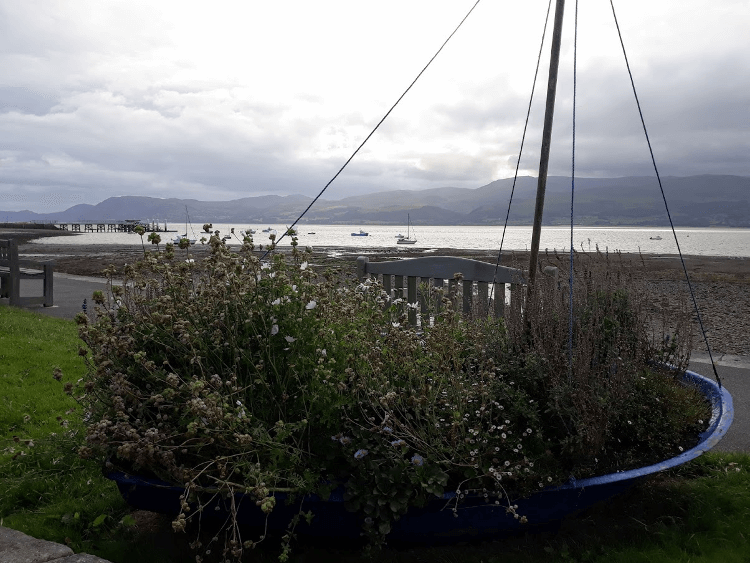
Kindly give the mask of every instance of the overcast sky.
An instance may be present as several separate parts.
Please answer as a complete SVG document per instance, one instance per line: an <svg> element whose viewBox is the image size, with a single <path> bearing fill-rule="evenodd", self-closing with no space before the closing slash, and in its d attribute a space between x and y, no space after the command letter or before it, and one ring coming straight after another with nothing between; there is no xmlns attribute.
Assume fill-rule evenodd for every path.
<svg viewBox="0 0 750 563"><path fill-rule="evenodd" d="M317 194L373 128L475 3L471 0L248 0L240 2L25 0L0 0L0 210L60 211L78 203L97 203L116 194L222 200L265 194ZM514 173L548 0L482 0L446 48L323 197L338 198L372 191L453 186L473 189ZM750 3L746 0L615 0L615 7L661 175L725 174L750 175ZM627 176L653 173L608 0L579 0L576 174L580 176ZM574 0L567 1L550 174L569 175L571 158L573 29ZM537 175L547 66L542 66L520 173ZM543 58L548 59L552 17Z"/></svg>

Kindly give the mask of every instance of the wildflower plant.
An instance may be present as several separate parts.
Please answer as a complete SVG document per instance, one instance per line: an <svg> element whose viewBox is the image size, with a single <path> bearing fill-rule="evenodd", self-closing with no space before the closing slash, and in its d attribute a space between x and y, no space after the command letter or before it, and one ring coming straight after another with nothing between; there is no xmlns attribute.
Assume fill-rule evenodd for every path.
<svg viewBox="0 0 750 563"><path fill-rule="evenodd" d="M181 531L204 516L205 507L220 498L229 499L230 517L224 528L224 556L237 558L263 538L243 539L236 518L235 494L244 493L268 516L275 511L279 491L302 503L309 492L326 498L332 487L344 485L346 506L359 516L365 536L381 544L393 525L408 509L449 493L447 508L457 516L469 497L481 503L501 504L513 518L526 522L513 500L558 483L627 467L689 447L709 414L699 397L649 366L650 358L684 358L691 334L682 332L667 345L653 335L654 322L639 295L620 280L582 268L582 290L572 296L540 286L522 307L509 308L505 318L461 315L452 308L457 296L436 293L442 308L431 313L436 322L416 327L408 323L409 307L385 294L378 282L353 280L311 267L311 251L301 250L293 234L290 254L259 253L248 234L239 250L231 250L216 231L210 236L211 255L201 262L176 256L172 244L124 270L124 284L95 295L97 321L77 317L88 369L75 394L84 407L88 435L80 454L184 486L186 491L173 529ZM567 352L567 311L572 297L576 318L573 362ZM281 559L286 559L296 523L311 516L300 509L283 540ZM276 251L273 237L267 250Z"/></svg>

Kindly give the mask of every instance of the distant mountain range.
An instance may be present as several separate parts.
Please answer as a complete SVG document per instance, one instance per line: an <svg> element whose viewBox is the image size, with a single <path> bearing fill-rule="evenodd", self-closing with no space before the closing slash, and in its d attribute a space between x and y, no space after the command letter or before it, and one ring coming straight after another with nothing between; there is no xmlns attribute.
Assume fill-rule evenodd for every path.
<svg viewBox="0 0 750 563"><path fill-rule="evenodd" d="M409 213L413 225L495 225L504 223L513 184L513 179L501 179L476 189L464 189L448 187L435 189L386 191L336 200L319 199L303 219L306 224L403 225ZM248 197L230 201L202 201L187 199L130 196L112 197L95 205L81 204L60 212L40 214L29 211L0 211L0 222L100 222L130 219L184 224L187 210L192 223L231 223L244 225L291 224L313 199L303 195ZM621 178L575 178L575 223L588 226L661 226L670 224L659 186L655 177L625 177ZM717 226L750 227L750 177L722 175L704 175L685 177L665 177L662 182L674 226L707 227ZM553 225L570 223L571 179L564 177L549 177L547 183L543 224ZM537 178L520 176L515 186L509 221L510 225L530 225L533 221Z"/></svg>

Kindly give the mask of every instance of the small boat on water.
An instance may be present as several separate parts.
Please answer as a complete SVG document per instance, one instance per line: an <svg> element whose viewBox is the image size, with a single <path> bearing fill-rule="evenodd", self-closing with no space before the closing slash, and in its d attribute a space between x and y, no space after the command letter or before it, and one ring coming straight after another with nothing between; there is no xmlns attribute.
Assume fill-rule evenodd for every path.
<svg viewBox="0 0 750 563"><path fill-rule="evenodd" d="M183 234L183 235L178 236L173 239L173 243L176 245L179 245L181 240L183 239L187 239L190 245L194 245L196 243L196 239L189 239L187 234Z"/></svg>
<svg viewBox="0 0 750 563"><path fill-rule="evenodd" d="M652 237L650 237L650 240L662 240L662 237L657 235L658 236Z"/></svg>
<svg viewBox="0 0 750 563"><path fill-rule="evenodd" d="M351 236L369 236L369 233L364 231L361 228L358 233L351 233Z"/></svg>
<svg viewBox="0 0 750 563"><path fill-rule="evenodd" d="M188 229L188 225L190 224L189 214L187 206L185 206L186 214L185 234L177 236L172 240L175 245L179 245L182 239L187 239L190 245L194 245L196 243L196 239L189 239L187 233Z"/></svg>
<svg viewBox="0 0 750 563"><path fill-rule="evenodd" d="M397 244L414 244L417 242L416 238L411 238L410 231L410 217L411 216L407 215L407 236L403 237L400 233L397 237L398 237Z"/></svg>

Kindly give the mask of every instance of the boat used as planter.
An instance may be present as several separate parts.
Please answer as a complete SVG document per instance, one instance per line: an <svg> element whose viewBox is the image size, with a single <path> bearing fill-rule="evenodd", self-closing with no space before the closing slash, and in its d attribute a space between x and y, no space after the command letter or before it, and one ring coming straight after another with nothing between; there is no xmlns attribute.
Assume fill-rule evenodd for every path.
<svg viewBox="0 0 750 563"><path fill-rule="evenodd" d="M683 384L695 387L711 405L712 415L707 428L699 437L697 445L677 456L658 463L630 470L578 480L573 479L561 485L544 489L524 499L513 500L517 513L526 517L530 525L550 524L625 491L647 476L688 462L713 448L727 432L733 420L733 405L730 393L711 379L687 370L682 377ZM524 526L507 511L503 501L489 501L481 495L469 495L460 502L455 516L453 510L456 505L455 491L435 498L423 508L412 508L394 524L388 538L396 541L416 543L446 543L501 536ZM315 516L310 525L303 521L297 526L296 534L311 536L359 538L362 532L363 516L346 510L343 487L338 487L326 501L312 494L304 498L302 509L312 511ZM180 497L184 492L183 488L156 479L144 478L113 470L106 476L116 483L125 501L134 508L176 516L180 510ZM300 507L298 502L285 504L286 494L277 494L278 502L266 521L266 515L250 500L237 493L235 500L238 510L238 523L250 526L268 526L269 530L283 531ZM230 499L218 498L207 505L203 513L206 518L226 518Z"/></svg>
<svg viewBox="0 0 750 563"><path fill-rule="evenodd" d="M733 419L733 408L731 395L717 383L690 370L682 375L683 384L696 387L710 404L712 413L707 429L698 436L695 447L676 456L648 466L577 480L572 478L566 483L542 489L526 498L512 500L516 510L510 512L502 499L469 494L458 500L454 491L435 497L423 507L413 508L392 524L388 539L402 542L439 543L497 537L525 526L513 513L524 516L530 526L555 522L625 491L645 477L688 462L714 447L727 432ZM237 511L237 523L282 532L287 530L292 517L300 511L312 511L314 517L310 523L303 521L294 529L295 534L323 538L362 537L363 526L370 525L364 514L348 512L344 500L345 490L341 486L324 499L312 495L287 503L286 495L278 494L274 510L267 516L248 495L238 494L233 498L220 494L207 493L202 517L226 521L229 508L233 504ZM555 15L547 99L530 256L528 284L533 287L538 265L537 261L549 159L562 25L564 0L559 0ZM169 483L113 471L106 476L115 481L124 499L134 508L174 515L180 514L180 497L185 492L183 488ZM410 244L409 230L406 239L398 240L398 244ZM350 236L369 236L362 229ZM571 207L571 232L574 227Z"/></svg>

